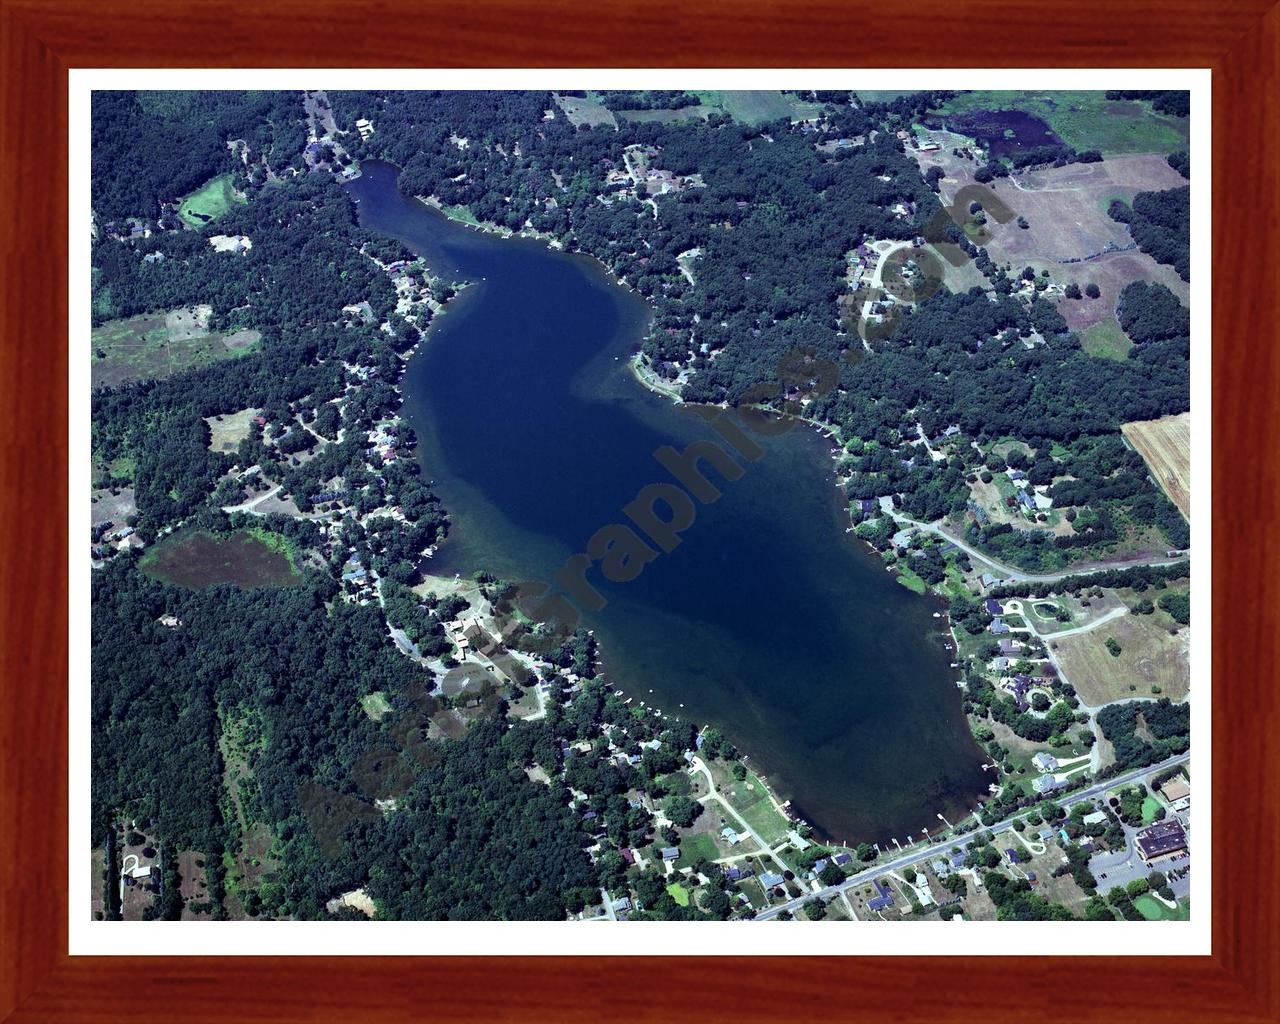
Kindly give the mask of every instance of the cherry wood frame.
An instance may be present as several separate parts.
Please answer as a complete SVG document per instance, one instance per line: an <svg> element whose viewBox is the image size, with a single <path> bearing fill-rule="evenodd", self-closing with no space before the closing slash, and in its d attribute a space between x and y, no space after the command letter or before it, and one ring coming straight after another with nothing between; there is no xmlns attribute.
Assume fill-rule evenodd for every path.
<svg viewBox="0 0 1280 1024"><path fill-rule="evenodd" d="M220 1020L545 1020L806 1019L961 1020L1018 1016L1038 1020L1270 1021L1280 1019L1276 851L1280 825L1273 793L1276 719L1277 553L1277 270L1280 11L1270 0L1013 2L918 0L907 7L857 0L740 0L717 15L714 5L520 0L467 4L317 0L175 0L150 6L114 0L0 0L0 217L2 344L0 348L0 538L0 1018L13 1021ZM74 67L444 67L473 66L885 67L1208 67L1213 70L1214 444L1213 686L1214 896L1212 956L1188 958L791 958L772 963L704 958L92 958L67 955L67 475L67 69Z"/></svg>

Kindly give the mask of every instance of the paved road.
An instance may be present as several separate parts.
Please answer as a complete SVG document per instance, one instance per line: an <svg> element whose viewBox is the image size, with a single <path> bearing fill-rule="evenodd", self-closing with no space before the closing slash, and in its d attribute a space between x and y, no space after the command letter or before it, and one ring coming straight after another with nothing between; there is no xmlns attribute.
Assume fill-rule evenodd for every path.
<svg viewBox="0 0 1280 1024"><path fill-rule="evenodd" d="M1028 613L1023 613L1032 633L1043 640L1055 640L1088 632L1106 623L1128 614L1129 608L1122 606L1114 609L1093 621L1074 628L1052 633L1043 633L1036 630Z"/></svg>
<svg viewBox="0 0 1280 1024"><path fill-rule="evenodd" d="M761 911L754 920L770 920L785 910L793 912L810 899L818 898L829 899L844 891L869 882L874 878L891 871L897 871L937 856L951 846L965 841L986 828L982 826L932 845L910 852L890 862L867 869L839 883ZM1080 791L1064 795L1061 802L1065 804L1074 804L1102 794L1107 791L1189 760L1190 756L1188 752L1147 767L1131 771L1097 783ZM1011 827L1014 822L1031 812L1029 807L992 826L990 830L995 833Z"/></svg>
<svg viewBox="0 0 1280 1024"><path fill-rule="evenodd" d="M1010 582L1056 582L1068 577L1095 574L1111 570L1144 566L1165 566L1177 564L1187 559L1183 557L1153 560L1116 560L1068 570L1059 573L1043 574L1029 573L1001 562L973 547L944 528L940 522L924 523L909 518L897 512L893 512L893 519L905 527L930 532L955 545L975 559L990 566L1008 577Z"/></svg>
<svg viewBox="0 0 1280 1024"><path fill-rule="evenodd" d="M757 843L759 850L756 855L762 858L769 857L785 871L792 870L764 840L759 834L732 806L727 800L718 793L710 771L700 757L695 756L691 765L704 775L708 786L708 797L702 798L716 801L732 819L739 823L740 831L746 832Z"/></svg>

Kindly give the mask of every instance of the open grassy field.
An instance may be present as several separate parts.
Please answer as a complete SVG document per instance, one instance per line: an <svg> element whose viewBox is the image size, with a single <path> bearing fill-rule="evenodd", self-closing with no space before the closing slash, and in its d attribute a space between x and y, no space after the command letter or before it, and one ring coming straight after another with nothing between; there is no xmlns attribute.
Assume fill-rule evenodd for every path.
<svg viewBox="0 0 1280 1024"><path fill-rule="evenodd" d="M373 721L380 721L392 708L383 691L376 691L361 697L360 702L363 710Z"/></svg>
<svg viewBox="0 0 1280 1024"><path fill-rule="evenodd" d="M575 128L585 124L593 126L599 125L617 128L617 122L615 116L607 107L595 100L584 97L577 97L554 94L555 101Z"/></svg>
<svg viewBox="0 0 1280 1024"><path fill-rule="evenodd" d="M91 330L91 383L94 388L115 386L139 379L161 379L186 369L245 354L255 350L261 337L257 330L243 330L224 335L208 329L212 308L203 305L174 310L164 314L150 314L109 321Z"/></svg>
<svg viewBox="0 0 1280 1024"><path fill-rule="evenodd" d="M298 582L299 578L282 538L264 531L239 531L226 535L216 535L203 530L172 534L147 550L138 564L141 571L165 582L196 589L227 583L242 587L288 586Z"/></svg>
<svg viewBox="0 0 1280 1024"><path fill-rule="evenodd" d="M1110 219L1105 211L1112 198L1131 200L1138 191L1167 189L1186 182L1158 155L1111 157L1097 164L1075 165L1028 172L1013 180L994 181L989 187L1015 215L1004 224L988 218L986 247L994 261L1049 272L1051 281L1057 286L1096 284L1102 293L1097 299L1058 299L1057 307L1072 330L1083 332L1092 325L1113 320L1119 294L1126 285L1137 280L1160 282L1186 303L1190 291L1173 268L1156 263L1150 256L1133 248L1126 226ZM950 205L961 188L974 184L975 163L945 149L932 153L913 152L923 174L935 166L944 172L940 185L943 200ZM944 264L949 288L959 283L948 264ZM1028 228L1018 227L1018 216L1026 219Z"/></svg>
<svg viewBox="0 0 1280 1024"><path fill-rule="evenodd" d="M793 105L780 91L766 90L691 90L705 105L721 109L739 122L750 125L755 125L784 118L789 119L793 116Z"/></svg>
<svg viewBox="0 0 1280 1024"><path fill-rule="evenodd" d="M223 174L212 179L180 201L179 215L187 224L198 228L216 220L228 211L232 206L246 202L234 189L231 174Z"/></svg>
<svg viewBox="0 0 1280 1024"><path fill-rule="evenodd" d="M675 863L677 868L691 868L698 862L703 859L714 861L722 855L714 839L709 833L703 831L681 836L680 849L680 856Z"/></svg>
<svg viewBox="0 0 1280 1024"><path fill-rule="evenodd" d="M1189 522L1190 514L1190 412L1155 420L1134 422L1121 425L1124 436L1143 457L1156 480Z"/></svg>
<svg viewBox="0 0 1280 1024"><path fill-rule="evenodd" d="M1142 153L1165 154L1188 147L1189 120L1156 113L1148 102L1133 100L1107 100L1102 90L1056 90L1051 92L980 90L957 95L938 110L943 113L983 110L1018 109L1042 118L1064 142L1079 150L1098 149L1105 154Z"/></svg>
<svg viewBox="0 0 1280 1024"><path fill-rule="evenodd" d="M254 417L261 414L261 409L248 408L233 413L205 418L205 423L210 427L210 438L209 449L213 451L234 451L241 441L249 436L251 423Z"/></svg>
<svg viewBox="0 0 1280 1024"><path fill-rule="evenodd" d="M1088 327L1080 336L1081 345L1086 352L1096 357L1122 361L1127 359L1132 343L1115 318L1111 316Z"/></svg>
<svg viewBox="0 0 1280 1024"><path fill-rule="evenodd" d="M1074 686L1082 702L1094 706L1135 697L1153 697L1152 685L1160 686L1162 696L1178 701L1186 697L1190 688L1189 629L1181 629L1175 637L1152 615L1129 614L1108 622L1089 632L1050 640L1050 646L1068 681ZM1114 637L1121 648L1120 656L1112 656L1105 645L1107 637Z"/></svg>

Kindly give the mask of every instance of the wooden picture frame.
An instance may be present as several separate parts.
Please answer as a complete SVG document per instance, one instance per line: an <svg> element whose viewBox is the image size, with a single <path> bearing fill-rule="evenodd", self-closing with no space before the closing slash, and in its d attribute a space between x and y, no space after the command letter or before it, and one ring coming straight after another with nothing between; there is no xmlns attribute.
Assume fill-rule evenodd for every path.
<svg viewBox="0 0 1280 1024"><path fill-rule="evenodd" d="M149 6L115 0L0 0L0 51L3 55L3 272L0 433L4 443L0 679L0 1019L9 1021L222 1020L545 1020L806 1019L962 1020L1011 1016L1040 1020L1270 1021L1280 1019L1279 909L1275 861L1280 824L1273 794L1277 645L1277 472L1277 265L1272 232L1280 222L1280 8L1265 2L1020 4L933 0L891 10L868 4L744 2L721 14L709 7L513 2L466 5L279 0L271 4L174 2ZM67 422L68 69L79 67L440 67L476 64L498 67L855 67L860 66L1209 67L1213 90L1214 439L1213 680L1213 904L1211 957L1116 957L788 958L772 964L717 958L508 958L69 957L67 950L68 649Z"/></svg>

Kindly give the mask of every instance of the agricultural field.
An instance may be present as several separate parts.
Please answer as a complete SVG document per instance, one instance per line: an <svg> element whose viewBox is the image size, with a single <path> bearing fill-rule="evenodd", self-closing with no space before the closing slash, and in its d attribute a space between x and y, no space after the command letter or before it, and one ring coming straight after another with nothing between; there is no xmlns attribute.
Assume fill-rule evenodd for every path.
<svg viewBox="0 0 1280 1024"><path fill-rule="evenodd" d="M1012 107L1043 119L1064 142L1078 150L1099 149L1106 155L1133 153L1168 153L1189 148L1189 119L1155 113L1149 102L1134 100L1106 100L1104 91L1087 90L1046 92L981 90L960 94L939 108L940 113L1000 110Z"/></svg>
<svg viewBox="0 0 1280 1024"><path fill-rule="evenodd" d="M1065 677L1075 688L1082 702L1093 707L1130 698L1163 696L1177 702L1188 696L1190 684L1189 648L1190 630L1180 627L1176 635L1170 635L1165 616L1129 614L1105 623L1091 631L1048 641ZM1122 649L1117 657L1110 654L1105 641L1112 636ZM1159 686L1159 695L1153 692L1152 686Z"/></svg>
<svg viewBox="0 0 1280 1024"><path fill-rule="evenodd" d="M212 179L179 202L179 216L190 226L199 228L218 219L234 205L242 204L247 201L234 190L231 174L223 174Z"/></svg>
<svg viewBox="0 0 1280 1024"><path fill-rule="evenodd" d="M139 562L140 571L168 583L198 589L220 584L231 584L242 587L289 586L299 581L293 558L283 538L265 531L242 531L220 536L201 530L172 535L148 549Z"/></svg>
<svg viewBox="0 0 1280 1024"><path fill-rule="evenodd" d="M1126 226L1109 218L1106 211L1113 198L1129 201L1140 191L1172 188L1186 183L1160 155L1115 157L1096 164L1074 165L1028 172L1013 180L998 180L987 185L1015 215L1002 225L989 215L985 228L990 238L984 243L996 263L1009 263L1016 269L1030 265L1037 273L1048 269L1052 283L1062 289L1074 282L1082 288L1094 282L1102 292L1098 298L1067 299L1057 290L1057 307L1073 331L1083 331L1095 324L1113 320L1119 293L1128 284L1136 280L1162 282L1186 304L1190 289L1172 267L1159 264L1149 255L1135 249ZM961 189L975 183L976 163L944 149L929 154L912 151L923 174L935 166L945 173L939 183L943 202L951 204ZM949 288L956 275L946 263ZM1018 227L1018 216L1026 219L1028 228Z"/></svg>
<svg viewBox="0 0 1280 1024"><path fill-rule="evenodd" d="M1143 457L1156 480L1189 522L1190 514L1190 412L1149 421L1140 421L1124 424L1121 429L1125 437Z"/></svg>
<svg viewBox="0 0 1280 1024"><path fill-rule="evenodd" d="M232 413L204 418L210 430L209 449L213 451L234 451L242 440L248 437L253 418L261 414L262 409L248 408Z"/></svg>
<svg viewBox="0 0 1280 1024"><path fill-rule="evenodd" d="M607 126L617 129L617 122L615 116L607 107L593 99L555 94L554 99L574 128L584 125L595 126Z"/></svg>
<svg viewBox="0 0 1280 1024"><path fill-rule="evenodd" d="M1024 217L1030 226L1024 230L1013 219L1001 225L990 219L987 226L992 234L992 247L1013 263L1033 257L1056 262L1085 259L1112 249L1122 249L1133 245L1128 226L1109 218L1107 210L1113 198L1129 201L1140 191L1169 189L1187 183L1161 156L1131 156L1105 160L1094 164L1076 164L1028 172L1008 181L1000 181L994 190L1017 215Z"/></svg>
<svg viewBox="0 0 1280 1024"><path fill-rule="evenodd" d="M91 383L93 388L116 386L140 379L162 379L184 370L255 351L262 335L257 330L242 330L227 334L209 331L212 307L201 305L171 311L164 314L149 314L105 322L91 331Z"/></svg>

